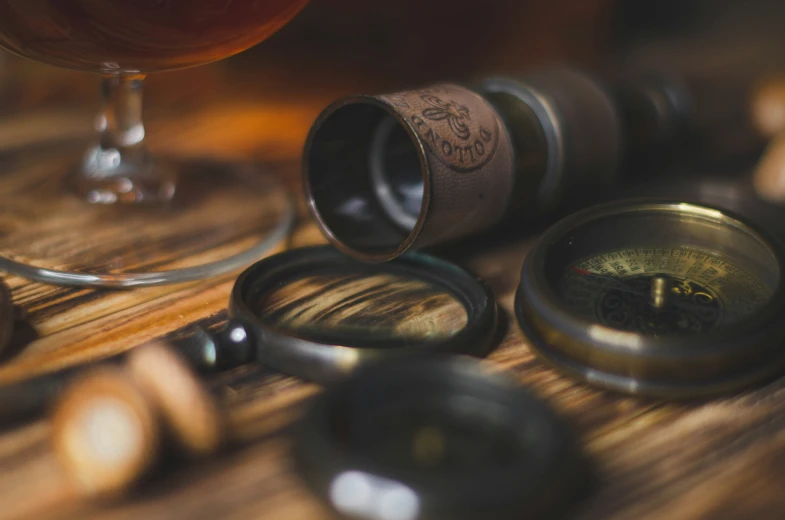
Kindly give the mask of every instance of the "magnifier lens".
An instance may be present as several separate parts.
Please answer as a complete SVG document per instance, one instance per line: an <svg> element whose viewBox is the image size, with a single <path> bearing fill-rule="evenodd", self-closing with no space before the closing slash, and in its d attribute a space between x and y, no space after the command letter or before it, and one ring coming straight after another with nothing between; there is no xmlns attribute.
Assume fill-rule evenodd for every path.
<svg viewBox="0 0 785 520"><path fill-rule="evenodd" d="M396 273L328 272L309 273L290 279L259 298L254 309L260 319L282 329L309 336L339 336L361 344L364 339L385 340L396 340L401 343L445 340L460 332L467 324L468 318L464 305L451 293L431 282Z"/></svg>
<svg viewBox="0 0 785 520"><path fill-rule="evenodd" d="M360 366L385 360L443 354L487 355L495 344L498 313L491 291L480 279L455 264L422 253L410 253L389 262L373 263L358 261L330 247L291 249L263 260L247 269L237 280L230 299L229 316L247 324L256 340L256 359L282 372L320 383L341 380Z"/></svg>
<svg viewBox="0 0 785 520"><path fill-rule="evenodd" d="M329 388L312 402L298 427L294 449L296 465L309 487L346 517L374 520L406 519L411 520L500 520L557 518L578 499L589 483L590 475L571 434L546 405L520 387L511 378L490 374L479 362L466 358L434 358L372 364Z"/></svg>
<svg viewBox="0 0 785 520"><path fill-rule="evenodd" d="M414 144L404 128L393 118L389 116L380 121L374 133L371 143L369 157L369 170L373 189L379 202L391 220L405 231L409 232L414 229L422 207L424 195L424 186L419 157Z"/></svg>
<svg viewBox="0 0 785 520"><path fill-rule="evenodd" d="M394 471L414 471L423 474L451 476L460 473L503 468L522 458L525 450L514 429L498 419L505 412L489 402L454 396L446 399L426 401L419 407L412 407L411 402L394 405L383 406L356 418L352 425L354 449L361 453L376 457L380 463Z"/></svg>

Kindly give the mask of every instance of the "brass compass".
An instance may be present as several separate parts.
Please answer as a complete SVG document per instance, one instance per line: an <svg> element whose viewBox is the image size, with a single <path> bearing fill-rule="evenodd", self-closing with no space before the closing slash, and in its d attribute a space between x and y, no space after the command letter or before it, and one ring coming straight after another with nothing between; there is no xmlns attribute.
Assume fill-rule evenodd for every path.
<svg viewBox="0 0 785 520"><path fill-rule="evenodd" d="M591 208L568 217L547 231L525 262L516 301L516 313L536 352L555 366L590 383L625 392L671 398L700 397L740 388L776 374L785 364L785 294L783 290L783 249L766 232L731 214L708 207L675 202L623 202Z"/></svg>

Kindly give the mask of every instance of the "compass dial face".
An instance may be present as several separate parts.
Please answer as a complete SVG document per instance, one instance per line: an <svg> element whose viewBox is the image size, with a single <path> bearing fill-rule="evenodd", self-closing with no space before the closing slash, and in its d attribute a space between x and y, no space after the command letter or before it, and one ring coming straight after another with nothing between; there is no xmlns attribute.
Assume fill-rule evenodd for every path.
<svg viewBox="0 0 785 520"><path fill-rule="evenodd" d="M682 246L666 247L639 247L614 249L580 259L567 267L557 284L557 292L573 313L593 322L617 329L657 335L664 334L700 334L732 325L760 310L771 298L773 289L740 262L725 255L701 248Z"/></svg>
<svg viewBox="0 0 785 520"><path fill-rule="evenodd" d="M516 315L535 352L572 376L606 389L665 398L691 398L714 395L743 387L780 372L785 364L785 355L781 347L785 333L785 322L782 318L785 299L783 246L760 227L722 210L680 202L621 202L590 208L567 217L544 233L525 261L516 300Z"/></svg>

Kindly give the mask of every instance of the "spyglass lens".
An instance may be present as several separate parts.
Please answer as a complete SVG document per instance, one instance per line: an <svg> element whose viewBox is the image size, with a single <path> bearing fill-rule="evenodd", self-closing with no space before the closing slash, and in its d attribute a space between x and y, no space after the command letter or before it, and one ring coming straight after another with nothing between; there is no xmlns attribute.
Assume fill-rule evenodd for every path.
<svg viewBox="0 0 785 520"><path fill-rule="evenodd" d="M389 218L405 231L409 232L414 229L422 207L424 195L424 184L417 150L403 127L393 118L389 116L380 121L374 133L369 156L369 171L374 192Z"/></svg>

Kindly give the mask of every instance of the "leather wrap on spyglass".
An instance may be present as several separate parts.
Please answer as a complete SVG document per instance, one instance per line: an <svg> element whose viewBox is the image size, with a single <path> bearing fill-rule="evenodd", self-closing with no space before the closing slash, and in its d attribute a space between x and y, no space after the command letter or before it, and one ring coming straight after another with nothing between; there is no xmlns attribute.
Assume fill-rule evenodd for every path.
<svg viewBox="0 0 785 520"><path fill-rule="evenodd" d="M495 109L484 99L473 91L458 85L442 84L427 88L377 96L351 96L333 103L317 119L306 142L303 165L304 184L309 207L323 232L336 247L345 253L365 261L387 261L406 251L445 242L480 232L495 225L505 213L513 187L513 150L507 131ZM385 189L379 190L371 175L376 153L395 155L389 162L404 161L407 176L419 169L419 202L408 221L391 217L384 204ZM378 135L391 125L398 138L386 147L377 148Z"/></svg>
<svg viewBox="0 0 785 520"><path fill-rule="evenodd" d="M376 520L405 518L409 520L502 520L562 518L585 494L591 483L591 470L569 430L547 405L516 384L514 378L491 372L478 361L454 356L415 361L399 361L368 367L329 388L314 399L295 430L294 460L301 476L313 492L343 517Z"/></svg>
<svg viewBox="0 0 785 520"><path fill-rule="evenodd" d="M271 256L255 264L242 273L235 284L230 300L229 315L249 326L256 343L256 360L282 372L315 382L326 383L341 379L360 367L373 362L446 353L486 356L495 345L498 314L496 302L490 289L482 280L453 263L423 253L410 253L392 261L383 263L367 263L348 257L328 245L291 250ZM330 322L318 329L299 329L282 324L278 316L272 315L266 306L267 297L275 291L308 277L325 275L330 278L321 285L314 298L300 303L313 308L327 301L326 307L318 309L318 316L331 316L344 309L362 305L362 300L374 297L389 300L395 296L383 280L372 288L364 286L361 293L346 293L340 300L332 299L328 291L347 287L344 283L375 276L403 278L426 284L453 298L465 311L465 325L447 337L413 339L369 334L345 333ZM416 300L405 300L400 303L417 311ZM370 313L376 308L386 302L371 300ZM299 304L287 299L288 310ZM419 291L419 301L426 301L426 295ZM372 323L383 321L382 317L374 316Z"/></svg>

